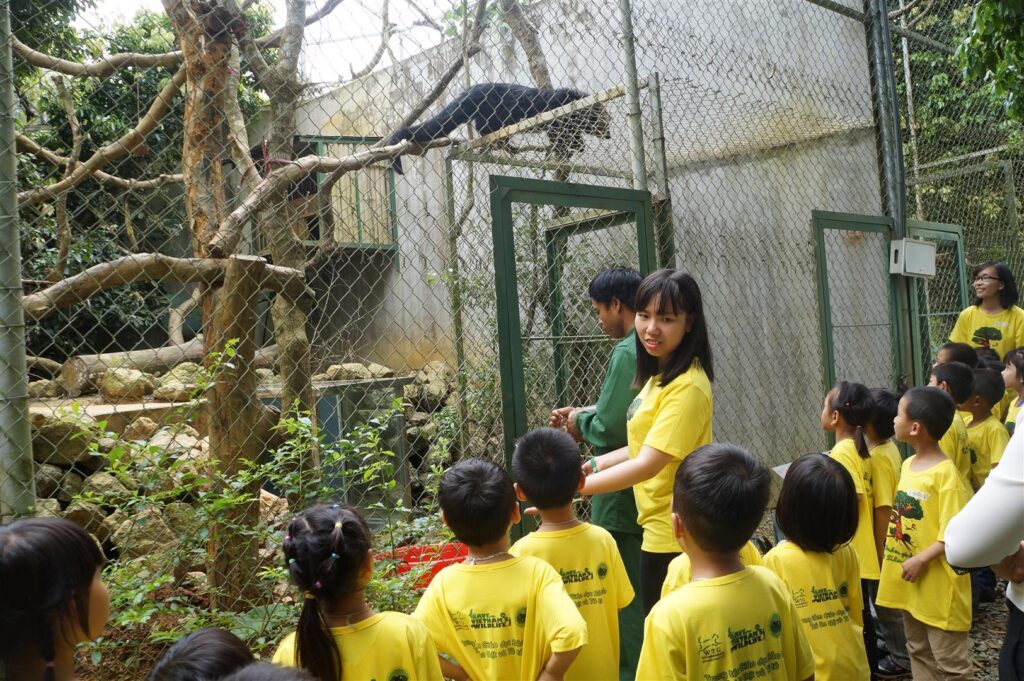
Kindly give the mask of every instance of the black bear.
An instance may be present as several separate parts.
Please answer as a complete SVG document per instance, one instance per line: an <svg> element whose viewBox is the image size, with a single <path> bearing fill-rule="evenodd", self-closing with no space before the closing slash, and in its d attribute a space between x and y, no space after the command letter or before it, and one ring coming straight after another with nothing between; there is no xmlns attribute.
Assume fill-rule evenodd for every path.
<svg viewBox="0 0 1024 681"><path fill-rule="evenodd" d="M447 135L461 125L471 120L478 134L486 135L523 120L588 96L583 91L563 88L549 90L508 83L482 83L473 86L457 96L437 114L420 124L398 130L386 142L387 146L408 139L421 144ZM569 115L549 127L549 135L553 145L574 150L583 149L582 134L586 133L606 139L610 138L610 118L605 108L599 103ZM394 170L402 175L401 157L396 157L393 162Z"/></svg>

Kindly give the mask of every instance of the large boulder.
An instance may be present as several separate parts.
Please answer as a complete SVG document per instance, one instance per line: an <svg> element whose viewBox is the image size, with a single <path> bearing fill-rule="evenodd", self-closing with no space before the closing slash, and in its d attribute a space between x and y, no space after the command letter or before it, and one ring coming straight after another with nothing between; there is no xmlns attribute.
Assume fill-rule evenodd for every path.
<svg viewBox="0 0 1024 681"><path fill-rule="evenodd" d="M36 498L34 506L34 517L60 517L61 511L60 502L54 498Z"/></svg>
<svg viewBox="0 0 1024 681"><path fill-rule="evenodd" d="M131 559L158 553L176 541L176 536L167 525L161 512L153 507L147 507L130 514L120 511L109 517L107 525L112 528L111 539L123 557Z"/></svg>
<svg viewBox="0 0 1024 681"><path fill-rule="evenodd" d="M366 380L374 377L367 367L358 363L344 363L337 365L332 365L327 369L326 374L331 378L328 380Z"/></svg>
<svg viewBox="0 0 1024 681"><path fill-rule="evenodd" d="M127 498L129 491L125 485L111 474L106 472L101 471L94 474L85 479L82 489L82 494L92 496L104 500L114 501Z"/></svg>
<svg viewBox="0 0 1024 681"><path fill-rule="evenodd" d="M63 476L56 494L56 497L60 503L66 506L68 504L83 491L84 485L84 478L77 472L73 470L68 470Z"/></svg>
<svg viewBox="0 0 1024 681"><path fill-rule="evenodd" d="M264 489L260 489L259 509L260 521L264 524L271 527L283 527L288 519L288 502L286 498L279 497Z"/></svg>
<svg viewBox="0 0 1024 681"><path fill-rule="evenodd" d="M370 363L365 366L373 378L384 378L395 377L395 372L391 368L377 363Z"/></svg>
<svg viewBox="0 0 1024 681"><path fill-rule="evenodd" d="M171 456L180 456L198 445L198 433L191 427L179 424L174 426L163 427L151 436L147 444L151 447L165 452Z"/></svg>
<svg viewBox="0 0 1024 681"><path fill-rule="evenodd" d="M99 435L97 421L83 411L63 410L52 414L32 413L32 443L33 457L37 462L69 467L79 463L87 462L92 456L92 445Z"/></svg>
<svg viewBox="0 0 1024 681"><path fill-rule="evenodd" d="M406 385L404 389L404 396L407 402L411 403L416 409L427 412L433 412L443 406L449 394L454 374L448 365L440 361L432 361L422 367L411 384Z"/></svg>
<svg viewBox="0 0 1024 681"><path fill-rule="evenodd" d="M64 470L56 466L48 464L37 464L34 475L34 482L36 494L40 498L45 499L56 498L58 490L64 475Z"/></svg>
<svg viewBox="0 0 1024 681"><path fill-rule="evenodd" d="M273 370L265 368L257 368L255 371L258 383L268 383L277 382L280 380L278 375Z"/></svg>
<svg viewBox="0 0 1024 681"><path fill-rule="evenodd" d="M114 400L142 398L153 391L154 387L151 376L135 369L116 367L105 370L100 382L100 391L106 397Z"/></svg>
<svg viewBox="0 0 1024 681"><path fill-rule="evenodd" d="M66 509L63 515L66 519L70 520L88 532L96 536L100 542L106 542L110 535L108 526L105 522L106 515L100 505L80 500L76 500Z"/></svg>
<svg viewBox="0 0 1024 681"><path fill-rule="evenodd" d="M122 439L128 441L148 439L156 433L159 428L159 424L152 418L145 416L140 416L131 422L125 429L122 435Z"/></svg>
<svg viewBox="0 0 1024 681"><path fill-rule="evenodd" d="M201 366L192 362L184 362L174 367L160 378L153 392L154 399L169 401L187 401L193 398L199 383L199 378L203 371Z"/></svg>

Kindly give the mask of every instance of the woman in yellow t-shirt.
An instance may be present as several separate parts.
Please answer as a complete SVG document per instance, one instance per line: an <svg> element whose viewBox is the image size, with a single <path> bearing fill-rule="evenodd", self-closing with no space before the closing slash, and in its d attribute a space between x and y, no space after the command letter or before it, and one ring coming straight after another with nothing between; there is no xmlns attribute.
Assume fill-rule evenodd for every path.
<svg viewBox="0 0 1024 681"><path fill-rule="evenodd" d="M640 571L640 589L645 615L658 601L669 563L681 552L672 528L671 513L672 490L675 474L684 457L712 440L712 395L713 363L700 289L693 277L683 272L665 269L650 274L641 284L636 299L637 374L634 385L643 388L627 412L627 446L600 456L583 466L588 476L582 494L589 495L612 492L633 486L638 512L638 522L643 529Z"/></svg>
<svg viewBox="0 0 1024 681"><path fill-rule="evenodd" d="M274 663L282 666L303 668L322 681L346 679L421 679L441 681L443 677L436 647L425 625L408 615L396 612L375 612L365 599L365 590L373 573L371 534L366 522L351 506L316 505L301 512L291 520L285 532L282 548L291 580L302 590L303 602L297 629L283 639L273 658ZM449 672L452 678L466 678L459 667L454 665Z"/></svg>
<svg viewBox="0 0 1024 681"><path fill-rule="evenodd" d="M825 398L821 418L821 425L824 430L835 434L836 443L829 455L844 467L852 477L856 494L858 513L858 523L851 544L858 559L862 593L872 593L876 590L880 572L879 560L875 544L872 488L870 474L870 453L867 443L865 429L873 416L876 406L870 391L862 384L843 381L830 390ZM864 638L871 669L875 668L877 660L877 650L874 622L870 609L865 607L863 611Z"/></svg>
<svg viewBox="0 0 1024 681"><path fill-rule="evenodd" d="M992 348L1002 357L1010 350L1024 345L1024 310L1017 306L1019 295L1013 274L1004 262L985 262L975 269L973 284L975 303L961 312L949 337L950 341L968 343L976 347Z"/></svg>

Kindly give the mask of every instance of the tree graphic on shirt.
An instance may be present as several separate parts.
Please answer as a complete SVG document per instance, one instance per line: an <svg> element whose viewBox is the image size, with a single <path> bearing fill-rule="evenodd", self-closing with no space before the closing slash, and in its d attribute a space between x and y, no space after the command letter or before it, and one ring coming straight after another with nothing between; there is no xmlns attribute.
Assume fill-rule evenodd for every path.
<svg viewBox="0 0 1024 681"><path fill-rule="evenodd" d="M923 518L923 509L919 500L900 490L896 493L890 518L892 524L889 535L906 548L910 549L914 546L912 538L903 528L903 518L914 519L918 520Z"/></svg>
<svg viewBox="0 0 1024 681"><path fill-rule="evenodd" d="M990 348L993 341L1001 341L1003 338L1002 332L997 328L991 327L980 327L974 331L972 341L982 347L986 348Z"/></svg>

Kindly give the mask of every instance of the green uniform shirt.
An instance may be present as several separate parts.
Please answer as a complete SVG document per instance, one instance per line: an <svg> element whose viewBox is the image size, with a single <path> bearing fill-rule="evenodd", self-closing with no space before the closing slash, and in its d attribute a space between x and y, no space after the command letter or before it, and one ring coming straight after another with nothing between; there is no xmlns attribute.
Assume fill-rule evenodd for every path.
<svg viewBox="0 0 1024 681"><path fill-rule="evenodd" d="M636 348L635 331L631 330L613 349L598 401L593 409L577 413L576 426L583 438L595 447L598 454L603 454L627 445L626 415L627 409L639 392L632 384L636 371ZM597 525L613 532L623 532L641 534L642 530L637 523L637 512L632 487L614 493L595 495L592 499L592 521Z"/></svg>

